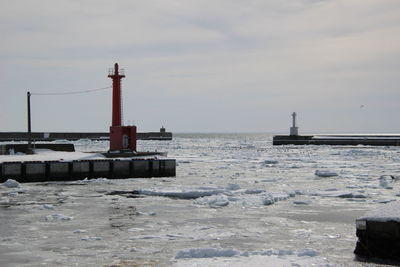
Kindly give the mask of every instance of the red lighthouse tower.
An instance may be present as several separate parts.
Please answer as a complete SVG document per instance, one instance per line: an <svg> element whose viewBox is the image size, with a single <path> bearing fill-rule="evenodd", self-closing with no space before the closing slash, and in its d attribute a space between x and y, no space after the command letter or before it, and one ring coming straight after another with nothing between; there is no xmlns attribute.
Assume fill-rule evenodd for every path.
<svg viewBox="0 0 400 267"><path fill-rule="evenodd" d="M113 83L112 110L112 125L110 128L110 151L136 151L136 126L122 126L122 110L121 87L121 79L125 77L123 69L119 70L119 66L115 62L114 69L110 69L108 77L112 79Z"/></svg>

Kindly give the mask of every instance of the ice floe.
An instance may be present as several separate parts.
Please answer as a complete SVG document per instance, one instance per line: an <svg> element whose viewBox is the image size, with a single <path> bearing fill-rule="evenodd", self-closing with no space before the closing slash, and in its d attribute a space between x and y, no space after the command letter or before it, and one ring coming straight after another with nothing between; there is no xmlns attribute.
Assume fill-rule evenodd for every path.
<svg viewBox="0 0 400 267"><path fill-rule="evenodd" d="M73 233L77 234L82 233L86 233L87 231L88 230L78 229L76 230L74 230Z"/></svg>
<svg viewBox="0 0 400 267"><path fill-rule="evenodd" d="M3 186L9 188L18 188L20 187L20 183L15 180L11 179L8 179L7 181L1 184Z"/></svg>
<svg viewBox="0 0 400 267"><path fill-rule="evenodd" d="M303 257L307 256L310 257L314 257L318 255L317 251L310 249L306 248L296 251L297 250L285 249L279 250L273 249L253 251L247 251L243 252L232 248L191 248L189 249L185 249L177 252L175 258L175 259L202 258L227 257L243 256L246 257L257 255L268 256L276 255L277 256L283 256L294 255L299 257Z"/></svg>
<svg viewBox="0 0 400 267"><path fill-rule="evenodd" d="M331 177L338 176L338 174L336 172L323 170L316 170L315 173L316 176L321 177Z"/></svg>
<svg viewBox="0 0 400 267"><path fill-rule="evenodd" d="M268 159L261 162L263 163L261 164L266 165L271 165L278 164L279 162L279 161L272 159Z"/></svg>
<svg viewBox="0 0 400 267"><path fill-rule="evenodd" d="M296 201L293 201L293 204L296 205L307 205L311 204L311 201L309 200L300 200Z"/></svg>
<svg viewBox="0 0 400 267"><path fill-rule="evenodd" d="M69 221L73 219L74 218L70 216L66 216L62 214L54 214L50 215L47 215L45 218L46 221L49 222L65 221Z"/></svg>
<svg viewBox="0 0 400 267"><path fill-rule="evenodd" d="M223 257L232 257L240 254L240 252L231 248L226 249L210 248L193 248L191 249L181 250L176 254L175 259L190 258L204 258Z"/></svg>
<svg viewBox="0 0 400 267"><path fill-rule="evenodd" d="M44 204L42 207L45 209L50 210L54 210L55 207L53 205L49 204Z"/></svg>
<svg viewBox="0 0 400 267"><path fill-rule="evenodd" d="M215 195L204 197L199 198L195 200L194 201L195 204L203 205L207 205L212 208L216 208L228 206L230 202L227 195L222 194L218 194L220 195Z"/></svg>
<svg viewBox="0 0 400 267"><path fill-rule="evenodd" d="M155 189L149 190L139 190L139 194L143 195L152 196L156 196L167 197L183 199L196 199L196 198L208 196L215 195L222 193L226 190L225 189L217 188L205 187L201 187L196 189L191 190L179 189L178 188L169 190L159 190Z"/></svg>
<svg viewBox="0 0 400 267"><path fill-rule="evenodd" d="M385 189L393 189L393 187L389 185L389 180L391 183L392 179L390 176L384 175L379 178L379 186Z"/></svg>
<svg viewBox="0 0 400 267"><path fill-rule="evenodd" d="M240 186L233 184L229 184L225 188L213 187L183 188L157 189L147 189L139 190L138 193L142 195L167 197L183 199L193 199L195 205L207 205L212 208L218 208L227 206L231 204L241 205L245 207L252 206L261 206L270 205L278 201L285 200L296 195L296 191L278 193L274 192L268 192L263 189L254 188L246 189L240 189Z"/></svg>
<svg viewBox="0 0 400 267"><path fill-rule="evenodd" d="M361 199L368 198L368 194L361 192L342 191L338 191L334 190L336 191L317 192L312 193L311 195L314 196L333 197L342 198L356 198Z"/></svg>
<svg viewBox="0 0 400 267"><path fill-rule="evenodd" d="M102 239L101 237L93 236L85 236L80 239L83 241L91 241L102 240Z"/></svg>
<svg viewBox="0 0 400 267"><path fill-rule="evenodd" d="M212 208L222 207L230 205L240 205L244 207L265 206L273 204L278 201L289 199L290 195L285 193L271 193L262 191L258 193L251 193L251 194L243 192L238 192L234 194L227 195L221 194L214 196L210 196L199 198L193 201L196 204L203 205L207 205Z"/></svg>

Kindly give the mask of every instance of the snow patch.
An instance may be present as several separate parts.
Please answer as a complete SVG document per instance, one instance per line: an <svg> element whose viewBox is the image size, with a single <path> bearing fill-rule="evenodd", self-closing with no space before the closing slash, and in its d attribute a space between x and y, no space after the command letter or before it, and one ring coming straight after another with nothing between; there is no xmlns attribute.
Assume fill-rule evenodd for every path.
<svg viewBox="0 0 400 267"><path fill-rule="evenodd" d="M400 201L395 201L386 204L380 208L366 213L366 215L358 219L358 220L377 221L382 222L393 221L400 222Z"/></svg>

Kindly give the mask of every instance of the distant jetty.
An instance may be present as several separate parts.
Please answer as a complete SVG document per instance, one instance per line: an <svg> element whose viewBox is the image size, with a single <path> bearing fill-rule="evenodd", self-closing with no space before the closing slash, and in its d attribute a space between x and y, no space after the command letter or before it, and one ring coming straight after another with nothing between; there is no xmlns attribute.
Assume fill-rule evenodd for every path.
<svg viewBox="0 0 400 267"><path fill-rule="evenodd" d="M109 132L31 132L32 140L37 141L47 141L64 140L68 140L73 141L81 139L102 140L109 140ZM137 140L172 140L172 132L166 132L165 128L161 128L159 132L137 132ZM28 141L28 133L24 132L0 132L0 141Z"/></svg>
<svg viewBox="0 0 400 267"><path fill-rule="evenodd" d="M339 145L343 146L348 145L354 146L358 145L375 146L400 146L400 135L298 135L298 128L296 124L296 115L295 111L292 115L292 126L290 129L290 135L281 135L273 136L273 145Z"/></svg>
<svg viewBox="0 0 400 267"><path fill-rule="evenodd" d="M358 145L375 146L400 146L400 136L398 135L346 135L327 135L299 136L281 135L279 136L273 136L273 145L343 145L350 145L354 146Z"/></svg>

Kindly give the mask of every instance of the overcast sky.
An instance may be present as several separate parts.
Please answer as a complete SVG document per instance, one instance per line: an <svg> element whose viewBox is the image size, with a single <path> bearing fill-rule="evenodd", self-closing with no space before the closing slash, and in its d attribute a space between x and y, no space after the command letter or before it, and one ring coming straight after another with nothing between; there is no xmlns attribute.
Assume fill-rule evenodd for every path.
<svg viewBox="0 0 400 267"><path fill-rule="evenodd" d="M66 92L94 89L111 86L107 71L117 61L127 76L123 80L124 124L135 122L139 131L157 131L163 125L172 132L289 132L292 111L298 112L300 132L378 132L385 133L400 132L400 0L221 0L177 1L95 0L0 0L0 131L26 131L26 92ZM59 96L32 96L33 131L107 131L111 123L111 89L88 94Z"/></svg>

